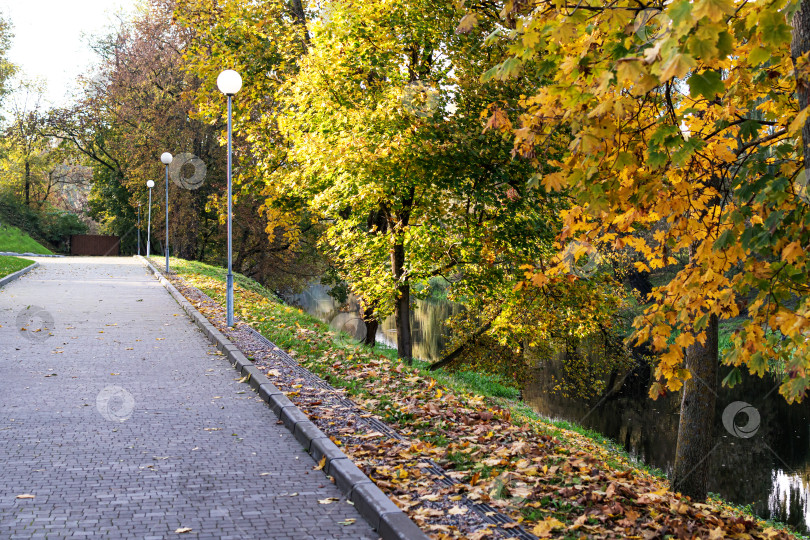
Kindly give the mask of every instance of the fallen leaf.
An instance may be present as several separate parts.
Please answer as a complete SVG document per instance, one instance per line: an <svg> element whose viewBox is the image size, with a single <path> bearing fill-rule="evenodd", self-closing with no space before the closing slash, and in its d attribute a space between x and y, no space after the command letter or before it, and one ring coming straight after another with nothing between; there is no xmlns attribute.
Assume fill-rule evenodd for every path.
<svg viewBox="0 0 810 540"><path fill-rule="evenodd" d="M18 499L31 499L35 498L35 495L31 494L23 494L15 496Z"/></svg>
<svg viewBox="0 0 810 540"><path fill-rule="evenodd" d="M177 528L174 532L178 534L187 533L192 532L193 529L189 527L184 527L180 528Z"/></svg>
<svg viewBox="0 0 810 540"><path fill-rule="evenodd" d="M320 499L318 500L319 504L330 504L334 502L338 502L340 499L332 497L328 497L330 498Z"/></svg>
<svg viewBox="0 0 810 540"><path fill-rule="evenodd" d="M540 522L532 529L532 533L539 537L550 537L553 529L561 528L566 527L564 523L552 517L550 517Z"/></svg>

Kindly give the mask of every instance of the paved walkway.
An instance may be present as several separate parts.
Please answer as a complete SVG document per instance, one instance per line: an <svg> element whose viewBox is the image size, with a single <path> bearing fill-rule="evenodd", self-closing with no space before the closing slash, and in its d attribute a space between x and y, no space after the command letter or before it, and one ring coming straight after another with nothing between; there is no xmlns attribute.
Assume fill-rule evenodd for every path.
<svg viewBox="0 0 810 540"><path fill-rule="evenodd" d="M248 386L237 381L237 373L214 350L160 284L135 259L115 258L40 258L41 266L0 291L0 538L227 538L242 539L377 538L375 533L322 472L313 470L315 463ZM339 501L320 505L319 501L331 497ZM174 531L191 528L185 535Z"/></svg>

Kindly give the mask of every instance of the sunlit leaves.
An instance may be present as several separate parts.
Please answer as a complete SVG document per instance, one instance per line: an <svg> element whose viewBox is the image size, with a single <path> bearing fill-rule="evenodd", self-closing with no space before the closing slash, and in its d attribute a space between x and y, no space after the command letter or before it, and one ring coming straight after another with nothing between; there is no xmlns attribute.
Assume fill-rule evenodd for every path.
<svg viewBox="0 0 810 540"><path fill-rule="evenodd" d="M555 177L544 171L541 182L550 190L564 187L582 211L569 213L564 230L586 233L592 238L609 239L619 229L628 235L622 239L640 259L635 266L654 271L672 267L674 278L656 289L644 315L636 320L636 338L652 343L661 358L655 374L673 392L685 376L681 364L692 335L698 343L704 341L706 324L712 314L724 319L743 315L752 321L727 359L761 372L764 365L796 366L784 379L783 392L790 400L801 396L799 383L808 357L808 288L795 277L810 270L805 253L810 246L807 205L794 179L803 167L798 137L809 116L795 103L796 76L808 77L806 58L799 57L794 67L789 50L793 7L782 9L783 3L751 2L740 4L727 0L676 0L666 5L663 13L624 13L617 9L565 12L552 2L541 2L517 33L540 32L540 38L530 51L517 38L509 47L526 68L534 63L546 67L555 80L551 88L542 87L524 101L523 123L513 125L516 153L525 157L542 153L542 142L554 131L571 130L572 142ZM753 328L778 328L785 341L772 346L753 332ZM744 305L739 298L754 296L756 300ZM663 391L664 385L652 389L653 396ZM506 12L521 13L517 4Z"/></svg>

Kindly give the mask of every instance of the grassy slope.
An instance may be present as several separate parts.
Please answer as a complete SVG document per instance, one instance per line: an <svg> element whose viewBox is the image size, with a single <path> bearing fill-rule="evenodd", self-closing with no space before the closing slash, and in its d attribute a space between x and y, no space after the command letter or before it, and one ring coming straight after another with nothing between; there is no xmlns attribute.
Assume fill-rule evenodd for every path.
<svg viewBox="0 0 810 540"><path fill-rule="evenodd" d="M25 268L34 262L26 259L8 256L0 256L0 278L1 278Z"/></svg>
<svg viewBox="0 0 810 540"><path fill-rule="evenodd" d="M7 225L0 225L0 251L14 252L19 253L52 254L51 251L34 240L18 228Z"/></svg>
<svg viewBox="0 0 810 540"><path fill-rule="evenodd" d="M334 357L334 349L344 347L347 338L328 340L301 340L302 331L320 335L335 334L328 325L298 309L282 304L274 294L249 278L235 274L236 288L243 288L269 300L263 310L257 312L238 298L236 316L250 321L251 325L280 347L291 352L309 369L328 379L333 385L347 388L350 394L360 398L367 397L354 381L337 379L316 359L326 357ZM552 421L540 416L516 398L515 391L492 377L475 373L428 372L425 364L415 363L418 373L426 378L435 378L437 382L459 392L481 395L512 412L512 421L547 432L571 447L586 447L593 443L599 446L608 464L618 470L638 469L661 479L665 476L659 470L651 469L635 461L615 443L597 433L567 422ZM221 287L212 285L210 278L221 284L225 279L225 270L196 262L172 259L171 264L173 270L218 302L224 304ZM750 509L735 507L714 498L714 503L735 514L750 514ZM396 362L396 351L378 345L373 351ZM781 529L782 524L766 522ZM435 444L443 443L436 439Z"/></svg>

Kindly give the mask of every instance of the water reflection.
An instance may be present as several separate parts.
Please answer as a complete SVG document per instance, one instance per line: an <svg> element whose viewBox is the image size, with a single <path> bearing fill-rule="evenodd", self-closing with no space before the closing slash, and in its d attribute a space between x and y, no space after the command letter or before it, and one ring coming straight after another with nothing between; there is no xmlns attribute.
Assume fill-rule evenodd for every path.
<svg viewBox="0 0 810 540"><path fill-rule="evenodd" d="M737 504L750 504L756 514L786 522L805 534L810 528L810 403L788 405L778 393L774 380L743 375L743 382L733 389L721 388L717 399L714 448L709 457L711 474L709 490ZM524 390L524 398L535 410L549 417L572 421L599 432L614 440L639 459L666 472L671 470L677 442L679 395L668 396L652 402L646 395L648 382L644 370L630 372L616 384L610 398L601 401L597 398L589 400L566 398L552 391L564 374L560 358L551 361L539 362ZM447 342L443 322L462 308L457 305L440 301L417 301L412 317L415 357L437 361ZM287 298L332 326L362 340L364 328L359 317L359 304L353 297L344 306L337 305L324 286L315 284L302 294ZM760 428L753 437L746 439L737 437L727 431L722 422L723 410L735 400L750 403L760 414ZM377 336L378 341L395 346L396 336L394 317L389 317L380 326ZM736 420L738 425L744 424L747 418L743 415ZM719 381L728 371L721 367Z"/></svg>
<svg viewBox="0 0 810 540"><path fill-rule="evenodd" d="M438 360L449 341L446 335L445 321L462 310L460 305L447 301L429 299L417 300L411 314L411 322L413 346L413 353L416 358L432 361ZM364 338L365 327L362 323L360 306L357 297L350 295L346 304L340 305L329 295L327 286L316 283L300 294L285 296L285 300L299 306L309 313L328 323L335 331L343 331L360 341ZM394 315L383 320L377 332L377 341L396 348L397 333Z"/></svg>
<svg viewBox="0 0 810 540"><path fill-rule="evenodd" d="M750 504L755 513L789 523L802 532L810 531L810 507L807 502L810 488L810 407L808 403L788 405L776 389L774 380L743 375L743 382L732 389L724 388L719 389L715 417L715 446L709 456L710 470L709 490L737 504ZM600 401L597 397L590 400L565 398L553 392L553 383L562 371L558 361L550 361L534 370L532 380L524 391L524 398L537 411L549 417L573 421L613 439L641 461L669 473L672 469L677 444L679 395L670 395L655 401L633 392L618 392L616 397ZM729 432L723 425L722 416L727 406L736 401L750 403L760 414L759 429L752 438L741 438ZM735 418L737 426L747 423L746 414L738 414ZM727 374L727 368L721 368L719 381ZM622 386L632 385L628 378Z"/></svg>

